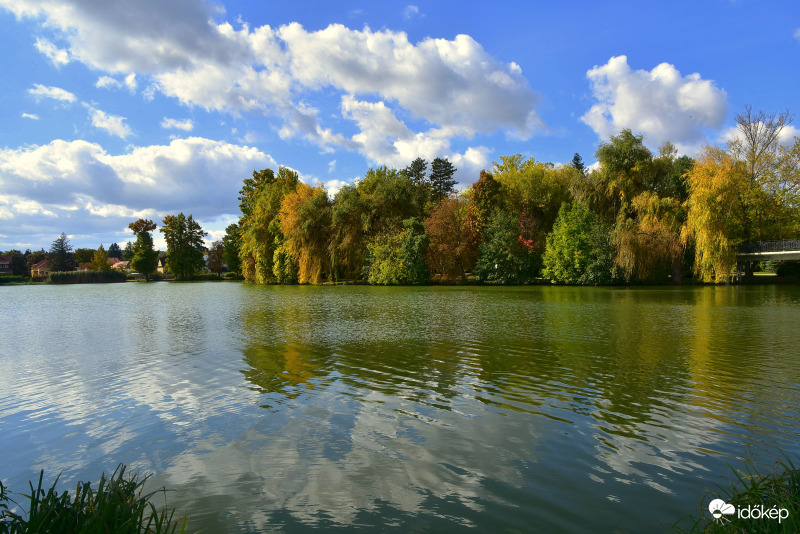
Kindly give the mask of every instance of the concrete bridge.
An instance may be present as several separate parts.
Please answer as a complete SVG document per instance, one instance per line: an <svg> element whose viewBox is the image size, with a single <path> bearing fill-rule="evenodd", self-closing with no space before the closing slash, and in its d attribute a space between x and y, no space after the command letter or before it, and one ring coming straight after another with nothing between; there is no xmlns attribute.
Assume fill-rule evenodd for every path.
<svg viewBox="0 0 800 534"><path fill-rule="evenodd" d="M779 240L777 241L764 241L742 245L737 254L737 262L759 261L780 260L800 260L800 240Z"/></svg>

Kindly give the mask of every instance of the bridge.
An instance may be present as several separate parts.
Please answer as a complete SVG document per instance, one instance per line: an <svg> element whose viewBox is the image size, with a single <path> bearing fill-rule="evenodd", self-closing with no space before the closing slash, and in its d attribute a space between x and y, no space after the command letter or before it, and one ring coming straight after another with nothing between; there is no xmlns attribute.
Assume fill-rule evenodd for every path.
<svg viewBox="0 0 800 534"><path fill-rule="evenodd" d="M740 247L736 257L738 262L755 261L784 260L800 260L800 240L780 240L776 241L763 241L745 244Z"/></svg>

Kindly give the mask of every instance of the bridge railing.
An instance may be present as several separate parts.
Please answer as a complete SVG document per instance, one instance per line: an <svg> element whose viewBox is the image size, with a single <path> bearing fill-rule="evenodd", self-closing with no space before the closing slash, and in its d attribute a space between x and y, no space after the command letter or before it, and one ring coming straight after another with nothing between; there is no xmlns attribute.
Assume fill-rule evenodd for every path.
<svg viewBox="0 0 800 534"><path fill-rule="evenodd" d="M772 252L795 251L800 251L800 240L777 240L773 241L763 241L752 243L748 243L742 244L739 248L739 253L753 253Z"/></svg>

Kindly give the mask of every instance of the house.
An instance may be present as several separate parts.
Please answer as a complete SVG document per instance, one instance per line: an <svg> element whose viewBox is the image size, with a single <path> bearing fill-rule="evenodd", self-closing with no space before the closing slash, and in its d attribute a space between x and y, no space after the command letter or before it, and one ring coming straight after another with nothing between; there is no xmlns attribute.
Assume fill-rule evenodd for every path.
<svg viewBox="0 0 800 534"><path fill-rule="evenodd" d="M87 262L82 264L75 270L80 271L90 271L92 267L92 262Z"/></svg>
<svg viewBox="0 0 800 534"><path fill-rule="evenodd" d="M51 271L52 263L49 259L45 259L31 266L31 278L37 278L42 279L48 277Z"/></svg>
<svg viewBox="0 0 800 534"><path fill-rule="evenodd" d="M4 275L8 275L12 274L12 255L0 255L0 276Z"/></svg>
<svg viewBox="0 0 800 534"><path fill-rule="evenodd" d="M108 257L107 260L108 264L113 267L115 264L120 262L121 261L120 258L116 257Z"/></svg>
<svg viewBox="0 0 800 534"><path fill-rule="evenodd" d="M130 268L130 262L128 261L118 261L118 262L112 265L112 269L119 269L124 271L128 271Z"/></svg>
<svg viewBox="0 0 800 534"><path fill-rule="evenodd" d="M162 256L157 259L157 272L162 274L165 272L166 266L166 257Z"/></svg>

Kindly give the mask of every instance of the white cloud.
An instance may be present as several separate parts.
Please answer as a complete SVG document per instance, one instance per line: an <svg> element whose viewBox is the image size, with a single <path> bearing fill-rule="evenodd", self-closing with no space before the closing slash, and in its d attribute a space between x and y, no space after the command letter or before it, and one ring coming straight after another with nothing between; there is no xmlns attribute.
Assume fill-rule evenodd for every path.
<svg viewBox="0 0 800 534"><path fill-rule="evenodd" d="M90 108L90 114L93 126L103 130L110 134L125 140L131 133L130 127L123 121L127 120L123 117L114 115L110 115L101 110Z"/></svg>
<svg viewBox="0 0 800 534"><path fill-rule="evenodd" d="M778 136L778 144L784 146L791 146L795 141L795 137L800 137L800 130L791 125L785 125ZM719 136L718 141L722 143L727 143L739 139L743 139L740 131L736 125L727 129Z"/></svg>
<svg viewBox="0 0 800 534"><path fill-rule="evenodd" d="M334 159L328 163L328 173L331 173L335 171L337 161Z"/></svg>
<svg viewBox="0 0 800 534"><path fill-rule="evenodd" d="M38 99L47 98L59 101L71 103L75 102L77 98L74 94L61 88L50 86L46 86L39 84L34 84L33 88L29 89L29 93Z"/></svg>
<svg viewBox="0 0 800 534"><path fill-rule="evenodd" d="M177 119L164 117L161 123L161 127L165 129L179 129L187 132L191 131L194 127L193 121L190 119L185 119L181 120Z"/></svg>
<svg viewBox="0 0 800 534"><path fill-rule="evenodd" d="M39 116L35 114L23 113L21 115L22 118L26 118L34 120L39 120Z"/></svg>
<svg viewBox="0 0 800 534"><path fill-rule="evenodd" d="M798 30L795 30L794 34L793 34L796 39L800 40L800 28L796 29Z"/></svg>
<svg viewBox="0 0 800 534"><path fill-rule="evenodd" d="M60 49L54 44L48 40L43 38L37 38L35 44L36 49L43 54L57 67L68 64L70 61L68 50Z"/></svg>
<svg viewBox="0 0 800 534"><path fill-rule="evenodd" d="M133 91L141 83L146 98L152 98L156 90L189 106L235 114L248 113L279 119L276 128L282 138L303 137L325 149L342 148L357 150L369 158L379 154L410 150L414 135L422 134L425 147L432 143L447 146L453 137L471 138L478 134L502 131L524 140L545 127L535 110L540 99L526 81L518 64L502 62L488 54L478 42L468 35L458 35L453 40L429 38L412 44L404 32L355 30L336 24L311 33L295 22L278 28L216 23L210 4L188 0L139 0L121 9L113 2L94 3L62 0L18 0L5 6L19 17L34 17L55 33L67 54L63 60L77 61L110 75L126 75L126 86ZM338 93L341 97L385 107L385 112L375 109L368 112L394 123L392 128L372 126L357 138L334 130L308 100L317 92ZM354 108L351 120L360 127L366 124ZM408 6L408 14L420 15L414 6ZM109 87L123 82L102 80Z"/></svg>
<svg viewBox="0 0 800 534"><path fill-rule="evenodd" d="M601 138L605 139L628 127L636 133L644 134L646 143L658 145L666 141L672 141L685 152L690 152L708 141L707 130L719 130L723 123L728 109L726 92L714 85L713 81L703 79L697 73L684 76L671 64L663 63L650 70L632 70L627 63L627 56L612 57L606 65L595 67L586 72L591 84L593 95L598 102L580 119L598 133Z"/></svg>
<svg viewBox="0 0 800 534"><path fill-rule="evenodd" d="M408 5L404 10L404 18L408 20L409 20L419 15L420 12L418 6L414 5Z"/></svg>
<svg viewBox="0 0 800 534"><path fill-rule="evenodd" d="M117 80L109 76L102 76L98 78L95 87L100 88L120 88L122 84Z"/></svg>
<svg viewBox="0 0 800 534"><path fill-rule="evenodd" d="M192 214L200 220L212 220L225 214L238 213L237 195L243 179L251 175L253 170L278 167L273 159L259 150L202 138L173 140L169 145L139 147L120 155L109 155L100 145L83 141L56 140L44 146L0 150L0 208L17 231L18 236L40 234L59 235L65 217L69 216L70 232L83 235L115 231L141 216L153 219L181 211Z"/></svg>

